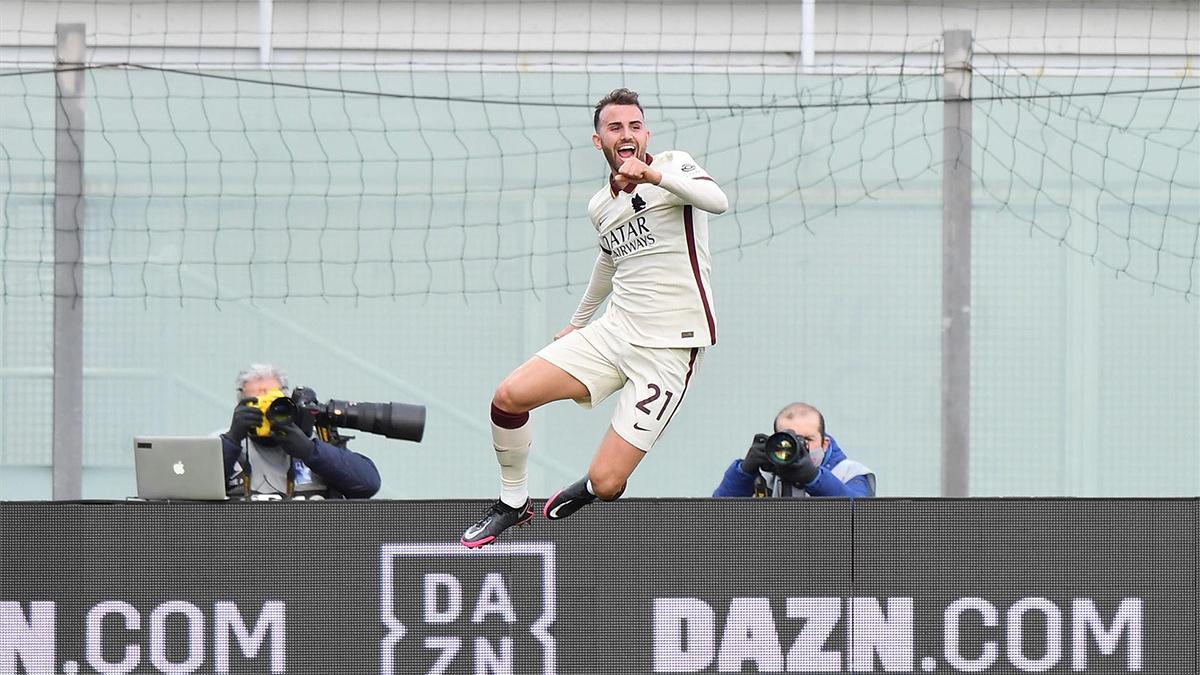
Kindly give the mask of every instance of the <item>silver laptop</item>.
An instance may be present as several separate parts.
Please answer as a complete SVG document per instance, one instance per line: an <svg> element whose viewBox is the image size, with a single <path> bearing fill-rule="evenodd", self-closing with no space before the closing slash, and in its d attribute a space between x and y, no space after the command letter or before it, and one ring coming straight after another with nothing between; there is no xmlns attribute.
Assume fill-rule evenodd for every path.
<svg viewBox="0 0 1200 675"><path fill-rule="evenodd" d="M134 437L134 454L138 497L148 499L226 500L226 482L224 474L222 443L220 437Z"/></svg>

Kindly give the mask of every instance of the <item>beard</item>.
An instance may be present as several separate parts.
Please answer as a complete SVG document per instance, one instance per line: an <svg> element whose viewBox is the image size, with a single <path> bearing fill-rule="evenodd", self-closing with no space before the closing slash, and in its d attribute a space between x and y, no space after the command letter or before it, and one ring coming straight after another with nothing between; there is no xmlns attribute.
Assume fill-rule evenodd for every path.
<svg viewBox="0 0 1200 675"><path fill-rule="evenodd" d="M620 168L622 162L619 157L616 156L615 148L611 148L606 146L602 146L602 151L606 159L610 166L612 172L615 173Z"/></svg>
<svg viewBox="0 0 1200 675"><path fill-rule="evenodd" d="M615 173L626 160L617 155L616 150L616 145L612 147L602 146L601 150L610 165L612 172ZM644 162L645 160L645 154L641 147L634 143L635 147L634 153L630 158L636 158Z"/></svg>

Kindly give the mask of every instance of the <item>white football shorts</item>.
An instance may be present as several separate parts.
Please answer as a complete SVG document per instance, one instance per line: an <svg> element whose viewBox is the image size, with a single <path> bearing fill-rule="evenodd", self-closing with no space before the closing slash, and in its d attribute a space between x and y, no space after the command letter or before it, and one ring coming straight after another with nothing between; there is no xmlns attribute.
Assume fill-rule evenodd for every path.
<svg viewBox="0 0 1200 675"><path fill-rule="evenodd" d="M681 403L704 355L704 348L670 348L637 346L614 334L601 319L570 333L540 350L537 355L570 374L586 386L591 396L575 402L590 409L620 389L621 394L612 418L612 427L622 438L643 451L648 451L660 437Z"/></svg>

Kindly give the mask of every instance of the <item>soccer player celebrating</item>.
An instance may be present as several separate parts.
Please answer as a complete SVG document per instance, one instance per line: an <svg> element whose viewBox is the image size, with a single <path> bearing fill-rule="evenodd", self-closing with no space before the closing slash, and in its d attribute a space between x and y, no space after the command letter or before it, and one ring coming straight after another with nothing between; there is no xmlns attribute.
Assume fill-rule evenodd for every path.
<svg viewBox="0 0 1200 675"><path fill-rule="evenodd" d="M571 320L548 345L506 377L496 389L491 406L493 442L501 474L501 498L461 535L461 544L474 548L490 543L508 527L527 524L534 516L528 492L529 412L551 401L570 399L591 408L616 391L622 391L612 421L584 478L559 490L545 504L542 515L551 520L565 518L596 499L613 501L623 493L629 476L664 431L683 400L706 347L716 343L716 331L711 287L707 213L721 214L729 207L725 193L688 153L676 150L652 156L646 151L650 136L636 92L621 88L602 98L595 106L593 143L603 154L612 169L607 183L590 201L588 211L599 238L599 251L586 292ZM606 310L597 321L590 320L601 302L612 294Z"/></svg>

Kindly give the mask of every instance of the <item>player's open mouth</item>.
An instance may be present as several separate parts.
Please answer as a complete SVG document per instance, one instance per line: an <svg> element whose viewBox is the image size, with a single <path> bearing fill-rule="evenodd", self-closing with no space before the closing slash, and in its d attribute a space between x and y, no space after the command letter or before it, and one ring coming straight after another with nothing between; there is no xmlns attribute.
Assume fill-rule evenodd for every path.
<svg viewBox="0 0 1200 675"><path fill-rule="evenodd" d="M617 147L617 156L623 159L628 159L635 156L636 150L636 146L632 144L625 144Z"/></svg>

